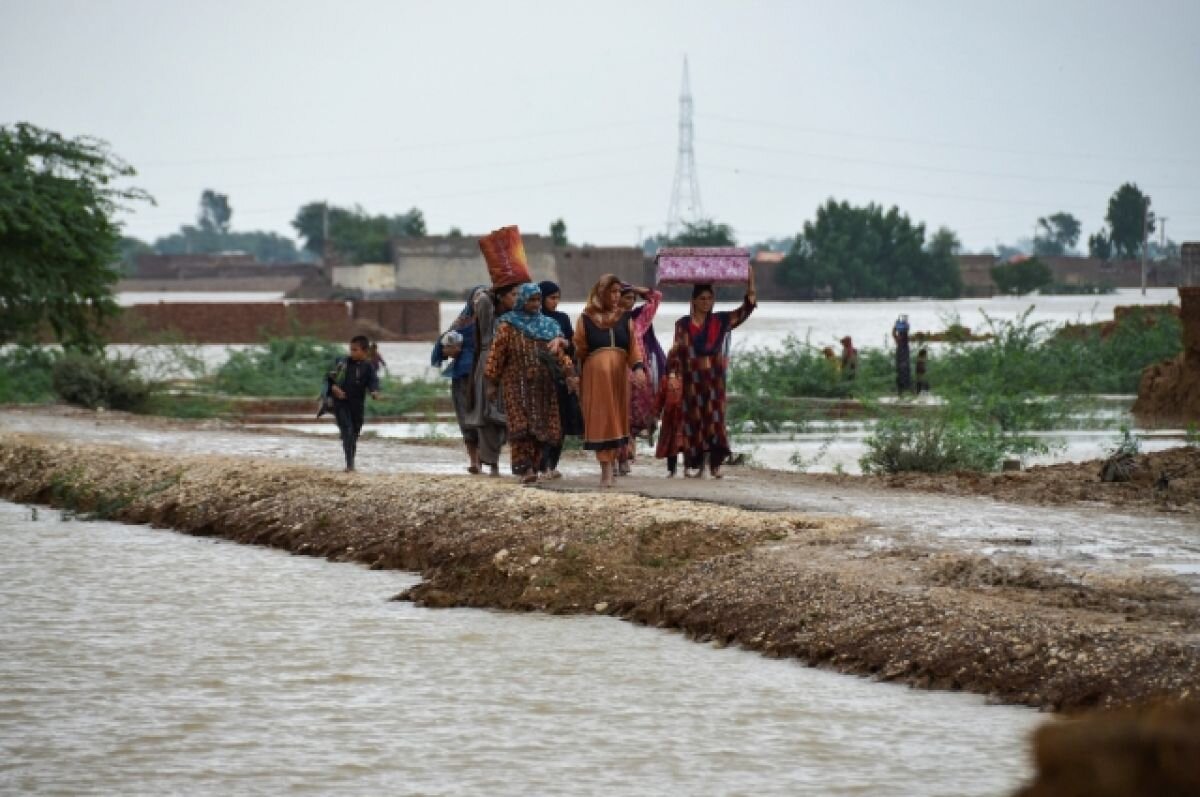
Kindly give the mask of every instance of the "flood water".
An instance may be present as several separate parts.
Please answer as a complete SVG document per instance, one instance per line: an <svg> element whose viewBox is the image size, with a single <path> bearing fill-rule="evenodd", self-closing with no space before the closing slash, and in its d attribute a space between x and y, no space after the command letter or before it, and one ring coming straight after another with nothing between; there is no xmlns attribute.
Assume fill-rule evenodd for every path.
<svg viewBox="0 0 1200 797"><path fill-rule="evenodd" d="M747 323L732 334L734 353L756 347L777 348L789 334L818 347L835 346L842 336L850 335L859 348L883 347L889 339L890 330L898 314L907 314L914 331L942 331L954 319L977 331L986 331L985 315L997 320L1011 320L1030 309L1030 321L1054 324L1111 320L1116 305L1179 303L1178 292L1173 288L1154 288L1143 297L1139 290L1125 289L1104 296L1049 296L999 297L950 300L915 299L888 301L817 302L762 302ZM396 342L379 344L391 377L434 379L438 372L429 366L430 342ZM121 304L187 301L279 301L279 293L127 293L119 294ZM689 311L686 303L664 303L659 310L654 326L658 339L669 348L674 321ZM238 350L245 346L208 345L193 347L211 369L227 359L229 349ZM441 302L441 328L448 328L462 307L462 302ZM559 308L575 319L582 310L582 302L564 302ZM735 305L718 302L717 309L730 309ZM135 347L113 346L114 351L128 351Z"/></svg>
<svg viewBox="0 0 1200 797"><path fill-rule="evenodd" d="M0 792L88 794L236 793L241 794L644 794L1003 795L1028 776L1027 734L1046 717L1025 709L987 705L977 696L911 690L686 641L683 637L602 617L567 618L467 610L427 610L388 600L415 577L128 525L64 520L57 512L0 502L6 556L0 559L0 625L4 630L0 675Z"/></svg>

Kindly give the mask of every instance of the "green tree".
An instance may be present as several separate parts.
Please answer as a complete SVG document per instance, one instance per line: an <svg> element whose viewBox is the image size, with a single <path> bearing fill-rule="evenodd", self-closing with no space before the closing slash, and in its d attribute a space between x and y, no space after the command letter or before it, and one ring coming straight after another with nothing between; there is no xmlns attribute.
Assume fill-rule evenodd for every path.
<svg viewBox="0 0 1200 797"><path fill-rule="evenodd" d="M702 219L695 222L684 222L683 229L675 235L667 238L663 245L677 247L727 247L736 245L736 238L733 230L729 225L717 222L711 219Z"/></svg>
<svg viewBox="0 0 1200 797"><path fill-rule="evenodd" d="M341 256L354 263L370 263L387 262L391 260L390 240L394 237L419 237L427 234L423 213L415 207L407 213L390 216L369 214L359 206L348 208L334 206L321 202L312 202L301 207L291 225L304 240L304 248L316 255L323 254L325 246L325 230L327 225L330 246Z"/></svg>
<svg viewBox="0 0 1200 797"><path fill-rule="evenodd" d="M569 243L567 235L567 228L564 220L560 218L551 223L550 228L551 238L555 246L567 246Z"/></svg>
<svg viewBox="0 0 1200 797"><path fill-rule="evenodd" d="M1038 231L1033 241L1034 254L1038 256L1061 256L1071 251L1078 241L1081 233L1081 223L1072 213L1060 212L1047 217L1040 217L1037 222Z"/></svg>
<svg viewBox="0 0 1200 797"><path fill-rule="evenodd" d="M1118 188L1109 201L1106 218L1110 232L1110 238L1115 254L1120 257L1136 257L1140 251L1143 238L1143 225L1145 219L1145 233L1154 234L1156 227L1155 215L1151 209L1151 198L1145 194L1133 183L1127 183Z"/></svg>
<svg viewBox="0 0 1200 797"><path fill-rule="evenodd" d="M1023 295L1048 285L1054 280L1050 267L1035 257L1030 257L1017 261L993 266L990 272L993 280L1003 294Z"/></svg>
<svg viewBox="0 0 1200 797"><path fill-rule="evenodd" d="M154 249L148 244L134 237L121 236L118 243L119 259L123 273L128 274L134 273L136 268L136 260L139 255L153 253Z"/></svg>
<svg viewBox="0 0 1200 797"><path fill-rule="evenodd" d="M903 296L927 296L951 298L961 294L961 276L954 255L958 247L957 237L948 230L939 230L926 248L924 226L913 223L895 207L886 211L879 205L855 207L846 202L829 201L817 210L816 219L805 223L803 231L783 263L783 279L811 296L828 289L835 299L870 298L895 298Z"/></svg>
<svg viewBox="0 0 1200 797"><path fill-rule="evenodd" d="M1111 240L1106 229L1102 229L1088 238L1088 247L1089 257L1098 258L1106 261L1112 258L1113 250Z"/></svg>
<svg viewBox="0 0 1200 797"><path fill-rule="evenodd" d="M227 195L218 193L210 189L206 189L201 195L198 217L198 224L201 230L219 235L229 234L232 209Z"/></svg>
<svg viewBox="0 0 1200 797"><path fill-rule="evenodd" d="M111 293L119 275L118 267L120 231L112 216L129 202L154 201L141 189L115 187L118 180L135 175L135 170L111 152L105 141L90 137L69 138L24 122L9 126L0 126L0 344L35 339L41 327L47 324L64 347L92 352L102 346L99 323L119 311Z"/></svg>

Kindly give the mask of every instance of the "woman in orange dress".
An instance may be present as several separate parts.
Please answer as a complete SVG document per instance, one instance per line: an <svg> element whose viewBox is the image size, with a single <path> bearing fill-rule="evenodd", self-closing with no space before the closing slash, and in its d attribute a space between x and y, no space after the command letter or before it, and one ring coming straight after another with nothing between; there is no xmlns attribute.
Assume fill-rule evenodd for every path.
<svg viewBox="0 0 1200 797"><path fill-rule="evenodd" d="M574 340L577 359L582 363L581 403L584 420L584 449L594 451L601 466L601 487L612 487L614 482L614 466L620 451L629 441L630 379L638 388L646 382L642 354L632 319L620 306L621 282L615 275L607 274L602 277L591 290L586 306L575 328Z"/></svg>

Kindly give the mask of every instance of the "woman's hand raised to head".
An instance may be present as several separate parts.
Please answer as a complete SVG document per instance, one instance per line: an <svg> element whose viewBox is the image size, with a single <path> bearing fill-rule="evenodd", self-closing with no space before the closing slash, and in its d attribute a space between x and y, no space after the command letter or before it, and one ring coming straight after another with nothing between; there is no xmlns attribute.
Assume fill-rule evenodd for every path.
<svg viewBox="0 0 1200 797"><path fill-rule="evenodd" d="M756 285L753 267L752 266L748 268L748 283L746 297L751 303L756 303Z"/></svg>

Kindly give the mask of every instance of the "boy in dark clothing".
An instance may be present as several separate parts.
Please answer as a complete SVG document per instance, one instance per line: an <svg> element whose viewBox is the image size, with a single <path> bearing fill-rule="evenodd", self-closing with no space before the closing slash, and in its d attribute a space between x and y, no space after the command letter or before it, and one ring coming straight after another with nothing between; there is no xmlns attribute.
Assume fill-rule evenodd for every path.
<svg viewBox="0 0 1200 797"><path fill-rule="evenodd" d="M930 388L928 377L928 354L926 348L921 348L918 353L916 364L916 394L918 395L922 392L929 392Z"/></svg>
<svg viewBox="0 0 1200 797"><path fill-rule="evenodd" d="M379 384L376 370L370 359L369 342L365 336L356 336L350 341L349 356L337 359L333 369L326 376L329 392L334 397L333 408L340 434L346 461L346 472L354 471L357 440L364 422L365 400L367 392L375 399L379 399Z"/></svg>

